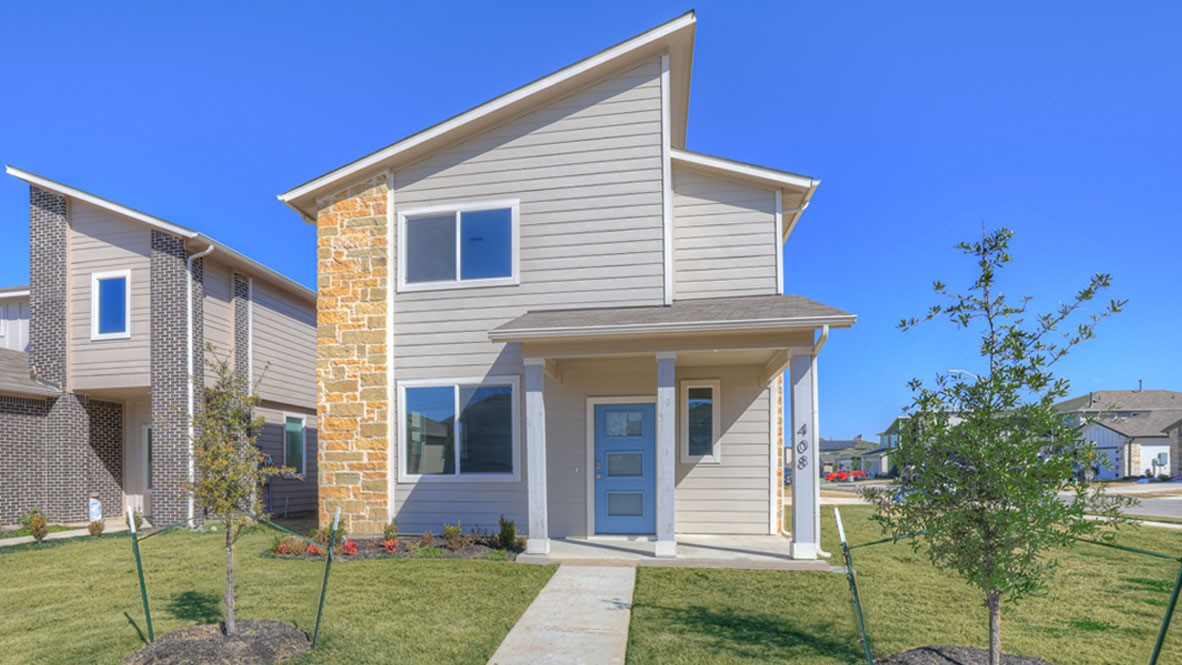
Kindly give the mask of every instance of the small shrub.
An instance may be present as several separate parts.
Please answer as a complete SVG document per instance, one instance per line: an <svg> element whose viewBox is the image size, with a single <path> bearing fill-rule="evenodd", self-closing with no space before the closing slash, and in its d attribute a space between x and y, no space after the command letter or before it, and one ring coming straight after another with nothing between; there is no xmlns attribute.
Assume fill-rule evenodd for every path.
<svg viewBox="0 0 1182 665"><path fill-rule="evenodd" d="M517 529L515 521L511 520L506 520L502 514L499 519L499 531L495 543L496 549L508 551L515 548L517 541Z"/></svg>
<svg viewBox="0 0 1182 665"><path fill-rule="evenodd" d="M394 554L397 552L398 540L397 538L392 538L383 541L381 545L384 549L387 554Z"/></svg>
<svg viewBox="0 0 1182 665"><path fill-rule="evenodd" d="M329 540L332 534L332 529L330 527L323 529L313 529L310 535L311 539L322 545L322 549L327 550ZM336 535L336 543L334 547L334 554L341 554L343 545L348 539L346 530L343 526L339 526Z"/></svg>
<svg viewBox="0 0 1182 665"><path fill-rule="evenodd" d="M341 548L341 552L345 555L350 556L356 556L358 546L357 541L346 539Z"/></svg>
<svg viewBox="0 0 1182 665"><path fill-rule="evenodd" d="M417 556L421 558L438 558L442 556L442 549L435 547L422 547L417 549Z"/></svg>
<svg viewBox="0 0 1182 665"><path fill-rule="evenodd" d="M461 523L457 521L454 525L445 523L443 527L443 538L448 549L455 551L462 548L463 533Z"/></svg>
<svg viewBox="0 0 1182 665"><path fill-rule="evenodd" d="M516 541L517 549L523 551L525 550L526 546L526 537L522 536L517 536Z"/></svg>
<svg viewBox="0 0 1182 665"><path fill-rule="evenodd" d="M394 521L392 521L384 527L383 534L383 541L397 540L398 530Z"/></svg>
<svg viewBox="0 0 1182 665"><path fill-rule="evenodd" d="M40 516L44 519L45 516L42 510L36 507L32 507L20 514L18 519L21 529L28 531L32 529L32 523L35 516Z"/></svg>
<svg viewBox="0 0 1182 665"><path fill-rule="evenodd" d="M41 543L48 532L48 524L44 515L37 513L30 518L29 532L37 543Z"/></svg>
<svg viewBox="0 0 1182 665"><path fill-rule="evenodd" d="M406 544L406 550L408 555L414 556L420 548L420 543L412 541L408 541Z"/></svg>
<svg viewBox="0 0 1182 665"><path fill-rule="evenodd" d="M432 547L434 544L434 537L432 532L428 531L421 534L419 540L418 546L426 548L427 547Z"/></svg>
<svg viewBox="0 0 1182 665"><path fill-rule="evenodd" d="M1171 480L1171 476L1167 473L1162 473L1158 475L1157 479L1162 482L1168 482Z"/></svg>
<svg viewBox="0 0 1182 665"><path fill-rule="evenodd" d="M98 537L102 535L105 525L102 520L98 520L88 523L88 531L91 536Z"/></svg>
<svg viewBox="0 0 1182 665"><path fill-rule="evenodd" d="M308 544L302 539L292 536L284 536L278 539L275 549L276 553L284 555L297 556L303 556L309 549Z"/></svg>

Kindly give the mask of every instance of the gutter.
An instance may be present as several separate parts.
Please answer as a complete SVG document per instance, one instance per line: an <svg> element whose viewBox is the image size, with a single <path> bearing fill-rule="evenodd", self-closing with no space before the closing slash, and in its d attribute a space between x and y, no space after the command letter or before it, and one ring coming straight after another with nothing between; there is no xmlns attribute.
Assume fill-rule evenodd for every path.
<svg viewBox="0 0 1182 665"><path fill-rule="evenodd" d="M543 328L495 329L488 333L488 337L495 342L524 341L536 339L606 335L630 335L737 331L750 332L761 330L791 330L814 329L819 325L824 329L820 345L827 339L830 325L837 327L851 327L856 321L856 314L773 319L753 319L724 321L624 324L558 328Z"/></svg>
<svg viewBox="0 0 1182 665"><path fill-rule="evenodd" d="M187 259L186 282L187 321L186 334L187 387L188 445L188 481L191 485L195 480L195 471L193 455L193 442L194 430L193 421L195 413L194 398L194 361L193 302L193 265L195 260L211 254L215 249L215 245L211 242L205 250L189 255ZM195 507L192 491L190 490L188 500L188 524L191 529L194 525Z"/></svg>

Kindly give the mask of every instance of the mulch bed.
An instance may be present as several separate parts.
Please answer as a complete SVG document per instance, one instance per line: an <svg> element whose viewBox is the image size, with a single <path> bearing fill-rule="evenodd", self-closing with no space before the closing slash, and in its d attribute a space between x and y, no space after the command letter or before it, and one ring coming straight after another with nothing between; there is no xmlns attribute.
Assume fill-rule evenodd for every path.
<svg viewBox="0 0 1182 665"><path fill-rule="evenodd" d="M989 653L987 649L958 646L929 646L914 649L882 659L875 659L876 665L989 665ZM1000 661L1004 665L1055 665L1048 661L1032 657L1003 654Z"/></svg>
<svg viewBox="0 0 1182 665"><path fill-rule="evenodd" d="M348 555L339 550L334 554L334 561L411 558L443 558L486 559L491 557L490 553L502 551L478 543L456 550L449 549L444 539L438 536L434 537L432 545L425 552L420 543L420 537L399 538L396 552L392 554L387 552L381 539L356 539L357 547L356 554ZM282 554L267 551L263 556L288 559L323 560L325 555L304 554L300 555ZM514 560L518 552L511 551L506 553L505 560Z"/></svg>
<svg viewBox="0 0 1182 665"><path fill-rule="evenodd" d="M309 636L295 627L275 620L237 620L237 633L231 637L224 636L220 625L200 625L167 634L125 659L124 665L260 665L285 661L298 657L310 649Z"/></svg>

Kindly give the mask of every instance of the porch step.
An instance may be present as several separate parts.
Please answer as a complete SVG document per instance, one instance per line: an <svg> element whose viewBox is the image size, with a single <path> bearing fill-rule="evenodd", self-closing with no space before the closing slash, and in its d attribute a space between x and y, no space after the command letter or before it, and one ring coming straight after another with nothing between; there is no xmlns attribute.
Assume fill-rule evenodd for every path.
<svg viewBox="0 0 1182 665"><path fill-rule="evenodd" d="M578 566L562 565L555 573L507 636L489 661L490 665L547 664L615 665L625 662L635 571L633 567Z"/></svg>

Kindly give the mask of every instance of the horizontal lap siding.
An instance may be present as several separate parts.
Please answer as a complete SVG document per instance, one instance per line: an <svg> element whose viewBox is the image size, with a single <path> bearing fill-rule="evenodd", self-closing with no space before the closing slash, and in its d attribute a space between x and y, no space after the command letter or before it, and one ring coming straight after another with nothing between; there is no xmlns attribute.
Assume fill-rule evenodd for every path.
<svg viewBox="0 0 1182 665"><path fill-rule="evenodd" d="M690 378L720 380L721 417L720 464L681 462L681 441L678 450L676 505L676 528L679 533L704 534L768 534L770 522L770 486L772 439L769 421L770 391L760 378L761 367L734 367L678 368L678 380Z"/></svg>
<svg viewBox="0 0 1182 665"><path fill-rule="evenodd" d="M148 227L83 202L72 199L70 203L69 302L70 383L75 390L99 388L143 387L150 385L150 273L151 237ZM130 339L91 341L91 273L130 269L130 296L131 300Z"/></svg>
<svg viewBox="0 0 1182 665"><path fill-rule="evenodd" d="M311 511L317 509L317 481L318 475L317 452L318 429L316 415L308 413L290 413L305 416L306 437L305 442L306 476L303 480L295 478L271 478L271 513L281 515L286 509L290 514ZM284 438L285 412L269 408L258 408L255 414L265 419L263 430L259 435L256 443L263 453L270 456L275 465L284 465Z"/></svg>
<svg viewBox="0 0 1182 665"><path fill-rule="evenodd" d="M674 234L674 292L677 299L709 298L758 295L774 295L777 291L776 253L779 249L774 192L712 177L685 168L673 168Z"/></svg>
<svg viewBox="0 0 1182 665"><path fill-rule="evenodd" d="M394 174L396 210L451 203L520 198L520 286L395 294L393 369L398 380L522 373L518 347L490 343L488 331L530 310L597 306L650 305L663 303L663 275L659 60L613 76ZM524 441L519 442L523 464L519 483L397 483L395 501L399 527L407 531L440 530L444 521L461 520L466 527L494 528L501 513L517 521L523 532L526 524ZM396 270L397 238L392 248L391 271Z"/></svg>
<svg viewBox="0 0 1182 665"><path fill-rule="evenodd" d="M295 298L259 279L255 279L253 285L253 328L252 332L254 381L258 382L258 394L262 400L312 409L316 403L315 366L315 305Z"/></svg>
<svg viewBox="0 0 1182 665"><path fill-rule="evenodd" d="M203 305L204 333L204 342L213 344L219 357L228 360L233 360L228 355L232 349L231 273L228 267L205 258L203 269L204 300ZM205 372L206 385L212 385L215 378L211 372Z"/></svg>

